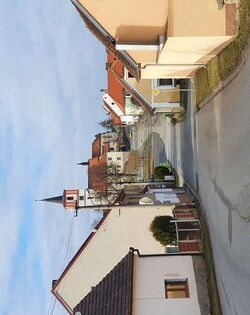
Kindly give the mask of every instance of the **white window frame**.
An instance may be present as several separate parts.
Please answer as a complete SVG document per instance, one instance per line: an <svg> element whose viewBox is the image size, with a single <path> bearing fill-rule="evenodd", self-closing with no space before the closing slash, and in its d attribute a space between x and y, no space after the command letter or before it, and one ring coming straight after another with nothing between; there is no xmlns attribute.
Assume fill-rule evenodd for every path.
<svg viewBox="0 0 250 315"><path fill-rule="evenodd" d="M159 82L160 79L165 79L163 78L157 78L159 79L154 79L154 88L163 89L174 89L175 87L174 80L173 78L169 80L172 80L172 85L160 85Z"/></svg>

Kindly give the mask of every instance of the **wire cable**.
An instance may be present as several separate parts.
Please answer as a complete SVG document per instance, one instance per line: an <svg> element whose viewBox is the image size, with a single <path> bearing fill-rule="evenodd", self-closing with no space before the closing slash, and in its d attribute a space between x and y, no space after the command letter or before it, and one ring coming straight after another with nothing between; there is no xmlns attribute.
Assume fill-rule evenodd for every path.
<svg viewBox="0 0 250 315"><path fill-rule="evenodd" d="M68 256L69 251L72 243L72 237L74 229L75 217L72 217L72 220L70 224L67 236L65 242L64 249L61 256L59 268L58 275L60 275L64 266L65 263ZM54 295L53 297L52 295L51 300L48 310L47 315L52 315L57 314L59 309L56 307L57 303L56 303L57 301ZM56 309L56 313L55 312Z"/></svg>

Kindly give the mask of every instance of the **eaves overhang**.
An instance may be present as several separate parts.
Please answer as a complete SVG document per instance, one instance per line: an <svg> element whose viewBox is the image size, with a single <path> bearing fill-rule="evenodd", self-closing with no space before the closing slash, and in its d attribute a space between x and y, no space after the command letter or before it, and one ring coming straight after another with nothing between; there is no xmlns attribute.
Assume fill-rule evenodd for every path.
<svg viewBox="0 0 250 315"><path fill-rule="evenodd" d="M81 17L85 23L87 27L99 41L101 41L111 54L117 58L127 69L139 82L140 76L140 65L135 62L125 51L121 50L115 50L116 41L104 28L84 7L78 0L70 0L76 8Z"/></svg>

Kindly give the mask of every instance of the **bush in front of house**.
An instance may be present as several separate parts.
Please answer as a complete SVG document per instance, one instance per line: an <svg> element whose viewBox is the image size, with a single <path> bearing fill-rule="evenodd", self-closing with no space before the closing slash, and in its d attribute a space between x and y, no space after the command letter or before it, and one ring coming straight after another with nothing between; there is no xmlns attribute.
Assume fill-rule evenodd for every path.
<svg viewBox="0 0 250 315"><path fill-rule="evenodd" d="M156 179L159 179L164 180L164 176L167 175L171 175L171 173L169 169L167 167L163 166L158 166L154 168L154 175Z"/></svg>
<svg viewBox="0 0 250 315"><path fill-rule="evenodd" d="M165 246L170 244L174 241L176 240L176 233L175 224L169 221L174 220L174 218L172 217L167 215L165 216L156 216L152 222L150 226L150 230L152 233L155 239Z"/></svg>

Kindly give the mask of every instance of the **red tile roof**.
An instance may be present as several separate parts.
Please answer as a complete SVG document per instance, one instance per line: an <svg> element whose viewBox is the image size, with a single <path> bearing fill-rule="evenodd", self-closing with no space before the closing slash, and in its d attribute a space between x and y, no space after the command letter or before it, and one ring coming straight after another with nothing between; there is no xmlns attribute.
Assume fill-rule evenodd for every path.
<svg viewBox="0 0 250 315"><path fill-rule="evenodd" d="M88 187L89 189L93 189L98 192L105 192L107 187L107 179L105 175L107 167L106 157L107 153L104 153L102 156L96 157L89 159L88 172Z"/></svg>
<svg viewBox="0 0 250 315"><path fill-rule="evenodd" d="M113 71L108 67L107 70L108 91L109 96L113 98L119 107L123 112L125 111L124 106L125 108L124 95L124 90L123 86L119 83L115 76ZM107 64L112 64L112 66L117 73L122 77L123 77L124 73L123 66L120 61L115 58L110 52L107 52ZM119 124L121 123L120 118L112 112L109 115L112 120L114 124Z"/></svg>
<svg viewBox="0 0 250 315"><path fill-rule="evenodd" d="M88 187L89 189L93 189L98 192L105 192L106 190L107 183L107 179L105 175L107 166L106 160L107 152L109 152L110 147L109 143L105 143L103 146L101 143L101 134L99 133L100 134L96 135L94 140L92 143L92 158L88 160Z"/></svg>
<svg viewBox="0 0 250 315"><path fill-rule="evenodd" d="M107 70L108 82L108 94L117 102L119 107L123 110L124 110L124 89L120 83L117 80L112 70L108 68ZM109 53L107 53L107 63L109 64L113 64L113 69L122 77L124 76L123 69L123 65L117 60Z"/></svg>

